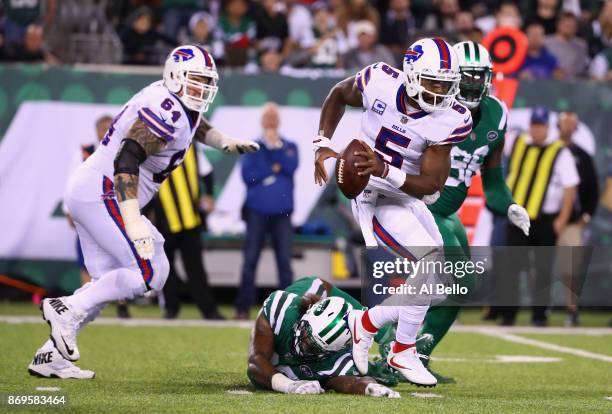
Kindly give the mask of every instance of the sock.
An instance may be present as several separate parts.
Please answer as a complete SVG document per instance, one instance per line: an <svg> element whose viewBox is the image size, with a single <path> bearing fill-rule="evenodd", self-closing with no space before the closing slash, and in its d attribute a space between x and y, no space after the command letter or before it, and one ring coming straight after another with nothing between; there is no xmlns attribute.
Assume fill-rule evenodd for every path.
<svg viewBox="0 0 612 414"><path fill-rule="evenodd" d="M67 298L67 302L77 311L87 313L94 312L94 309L111 301L130 299L145 293L147 289L140 273L130 269L125 268L121 268L107 272L85 289L81 289L77 292Z"/></svg>
<svg viewBox="0 0 612 414"><path fill-rule="evenodd" d="M433 338L431 342L427 341L421 341L417 342L417 349L420 354L429 356L437 345L442 339L444 337L455 320L459 311L459 307L443 306L433 307L428 310L425 317L424 323L419 334L421 335L428 334L432 335Z"/></svg>
<svg viewBox="0 0 612 414"><path fill-rule="evenodd" d="M378 329L372 322L368 315L368 311L365 311L361 319L362 326L363 326L366 331L372 334L376 334L378 330Z"/></svg>
<svg viewBox="0 0 612 414"><path fill-rule="evenodd" d="M417 333L421 325L429 307L427 306L404 306L399 309L399 318L396 336L396 341L405 344L411 344L416 342Z"/></svg>
<svg viewBox="0 0 612 414"><path fill-rule="evenodd" d="M377 305L373 307L367 311L369 319L375 327L382 327L390 323L394 323L398 321L399 317L399 311L400 307L398 306Z"/></svg>
<svg viewBox="0 0 612 414"><path fill-rule="evenodd" d="M392 350L394 353L398 353L415 346L415 343L407 344L401 343L397 341L393 344Z"/></svg>

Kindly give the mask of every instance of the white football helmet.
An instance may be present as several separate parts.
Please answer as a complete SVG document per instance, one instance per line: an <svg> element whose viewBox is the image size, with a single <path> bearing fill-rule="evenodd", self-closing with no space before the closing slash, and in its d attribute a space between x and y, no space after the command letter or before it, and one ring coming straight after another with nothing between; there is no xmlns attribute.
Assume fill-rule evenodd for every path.
<svg viewBox="0 0 612 414"><path fill-rule="evenodd" d="M491 86L492 78L492 64L490 56L486 48L481 44L471 41L465 41L457 44L453 47L458 57L459 63L459 69L461 74L461 78L457 100L470 109L476 108L484 96L488 94Z"/></svg>
<svg viewBox="0 0 612 414"><path fill-rule="evenodd" d="M331 297L321 300L312 305L302 317L297 326L294 336L294 348L298 356L306 360L316 360L324 358L325 356L338 351L348 346L351 339L351 335L345 317L348 312L352 309L352 305L340 297Z"/></svg>
<svg viewBox="0 0 612 414"><path fill-rule="evenodd" d="M445 109L451 106L459 90L460 75L458 61L455 51L447 42L439 38L424 38L413 43L406 51L403 62L403 70L406 77L405 83L407 95L416 100L422 109L428 112ZM422 83L423 79L440 83L443 87L443 93L428 90Z"/></svg>
<svg viewBox="0 0 612 414"><path fill-rule="evenodd" d="M165 62L163 78L165 86L173 93L176 94L183 104L188 108L201 114L206 112L216 96L218 89L217 83L219 78L214 60L210 54L202 47L194 45L184 45L176 48L171 52ZM208 83L201 82L197 77L204 77L208 79ZM182 91L181 95L177 94Z"/></svg>

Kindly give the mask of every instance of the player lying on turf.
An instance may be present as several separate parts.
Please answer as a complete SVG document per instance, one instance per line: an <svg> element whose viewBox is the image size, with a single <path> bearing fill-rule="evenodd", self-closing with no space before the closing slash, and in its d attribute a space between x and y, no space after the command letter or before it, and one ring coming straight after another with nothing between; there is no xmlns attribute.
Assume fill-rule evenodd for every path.
<svg viewBox="0 0 612 414"><path fill-rule="evenodd" d="M199 141L228 153L240 153L257 151L259 147L255 142L238 140L227 136L211 126L203 117L217 93L218 75L214 61L209 53L200 47L188 45L175 48L167 58L164 69L163 80L155 82L143 89L127 102L113 121L100 146L71 176L64 199L75 224L82 248L86 266L93 279L68 297L43 300L41 308L44 318L51 327L50 339L38 351L28 369L29 373L35 376L85 379L95 377L93 372L80 369L73 364L80 357L76 338L79 331L96 317L109 302L134 298L152 289L158 291L162 289L168 276L169 266L163 247L164 239L154 226L141 214L140 208L146 205L159 189L162 182L183 159L194 138Z"/></svg>
<svg viewBox="0 0 612 414"><path fill-rule="evenodd" d="M300 279L283 291L275 291L266 300L255 322L250 341L247 375L255 386L291 394L318 394L330 389L340 393L357 394L379 397L399 398L400 394L379 383L373 377L360 377L354 365L350 348L351 342L346 320L347 312L353 308L363 309L362 305L349 295L326 282L314 277ZM388 384L398 383L393 373L381 366L374 366L370 371L378 371L379 380Z"/></svg>
<svg viewBox="0 0 612 414"><path fill-rule="evenodd" d="M466 139L472 128L471 114L467 108L455 101L460 77L457 57L453 49L441 38L417 40L405 53L402 71L384 62L369 65L354 76L340 82L331 90L322 107L319 126L319 135L315 139L315 182L321 184L327 181L324 160L339 156L331 147L330 140L347 106L362 108L361 136L368 147L366 152L356 153L368 159L355 164L362 174L371 174L367 187L352 203L353 213L360 226L367 246L382 246L409 260L420 260L427 256L419 246L431 247L436 253L442 245L442 239L434 220L424 202L434 202L442 190L450 169L450 153L452 146ZM386 325L398 323L396 341L388 357L388 363L404 375L409 382L424 386L433 386L437 381L420 361L415 346L417 334L427 311L428 304L414 306L375 306L367 311L355 310L349 314L349 326L353 335L353 357L358 370L363 374L368 373L368 352L377 331Z"/></svg>
<svg viewBox="0 0 612 414"><path fill-rule="evenodd" d="M460 89L457 100L470 109L474 125L471 138L453 147L451 151L451 170L440 198L435 203L428 206L433 215L446 247L460 247L466 256L461 257L457 255L457 249L453 249L452 260L463 261L469 260L470 252L465 228L457 216L457 212L466 198L472 179L479 169L482 174L483 186L487 207L500 215L507 215L508 219L525 233L529 234L530 222L527 211L513 201L512 195L504 180L502 168L502 161L507 119L507 109L504 103L489 94L492 74L492 66L489 54L485 47L475 42L460 42L453 47L457 54L461 76ZM433 306L428 310L420 335L431 339L417 342L417 351L422 355L429 356L437 344L441 341L457 317L459 306ZM470 277L455 278L456 282L466 286L472 282ZM437 376L438 380L444 382L453 382L453 379ZM422 361L427 365L428 359Z"/></svg>

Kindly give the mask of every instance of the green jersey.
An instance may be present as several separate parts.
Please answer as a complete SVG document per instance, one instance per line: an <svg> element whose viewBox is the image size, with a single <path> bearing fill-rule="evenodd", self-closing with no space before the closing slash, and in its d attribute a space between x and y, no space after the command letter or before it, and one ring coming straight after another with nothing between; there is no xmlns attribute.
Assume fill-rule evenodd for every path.
<svg viewBox="0 0 612 414"><path fill-rule="evenodd" d="M479 114L474 117L475 124L469 138L453 147L451 151L451 167L447 181L440 197L434 204L428 206L431 211L439 215L448 216L458 211L465 199L473 177L482 166L487 156L495 149L504 143L504 137L507 120L507 109L504 103L492 96L485 96L479 106Z"/></svg>
<svg viewBox="0 0 612 414"><path fill-rule="evenodd" d="M295 330L303 314L300 310L300 304L304 295L308 293L317 294L323 298L327 296L323 283L320 279L313 277L301 278L284 291L275 291L264 302L262 311L265 318L269 323L274 333L274 346L275 352L272 361L278 371L295 380L318 380L341 375L359 375L353 363L351 349L348 347L328 356L324 359L311 362L306 362L295 353L293 341ZM362 306L354 299L352 305L361 310Z"/></svg>

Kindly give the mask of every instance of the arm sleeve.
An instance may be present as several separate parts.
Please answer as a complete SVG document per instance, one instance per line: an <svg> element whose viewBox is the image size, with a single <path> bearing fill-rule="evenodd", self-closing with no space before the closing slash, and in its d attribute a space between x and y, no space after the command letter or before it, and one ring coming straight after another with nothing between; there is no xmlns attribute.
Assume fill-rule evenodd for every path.
<svg viewBox="0 0 612 414"><path fill-rule="evenodd" d="M482 169L483 188L484 190L487 207L498 214L506 215L510 205L514 203L511 193L503 177L503 168L501 166L492 168Z"/></svg>

